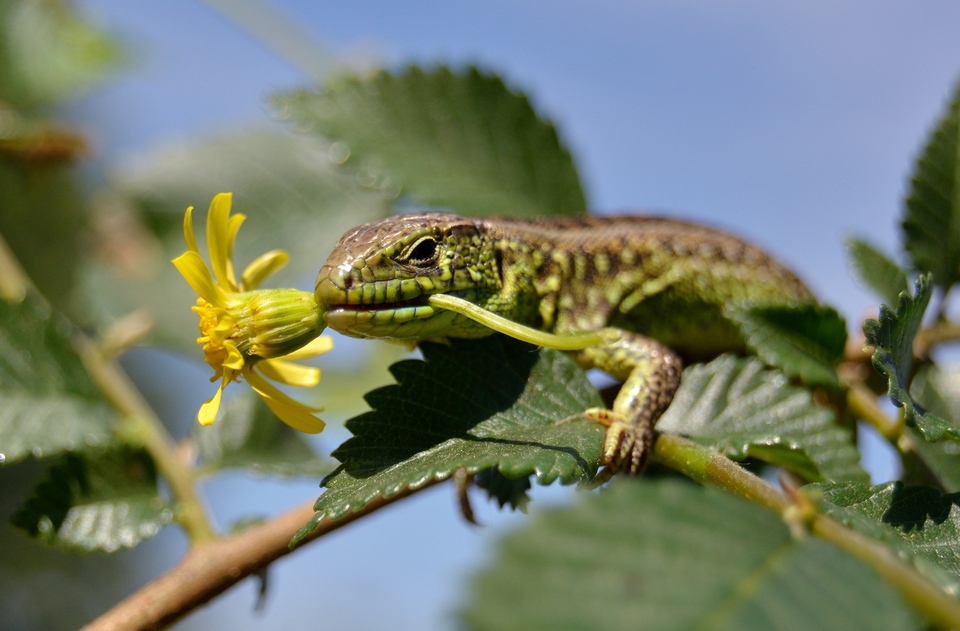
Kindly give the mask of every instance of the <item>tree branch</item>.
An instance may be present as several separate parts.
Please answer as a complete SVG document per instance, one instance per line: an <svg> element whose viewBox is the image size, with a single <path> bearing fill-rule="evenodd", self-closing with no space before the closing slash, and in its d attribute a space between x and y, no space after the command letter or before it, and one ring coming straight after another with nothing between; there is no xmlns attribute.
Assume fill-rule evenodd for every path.
<svg viewBox="0 0 960 631"><path fill-rule="evenodd" d="M902 596L904 600L930 621L942 628L960 629L960 603L931 582L884 544L843 525L826 515L813 512L805 516L807 529L858 559L876 572ZM782 514L787 521L791 519L790 509L796 506L787 495L717 452L680 437L666 434L658 438L651 458L697 481L710 482L735 494L766 506ZM812 505L800 508L816 509Z"/></svg>
<svg viewBox="0 0 960 631"><path fill-rule="evenodd" d="M118 431L125 440L143 446L153 459L159 472L167 483L177 504L176 519L188 534L191 544L199 544L216 537L198 494L190 468L178 458L172 440L160 420L116 362L107 359L92 341L78 333L73 341L88 373L103 395L123 417Z"/></svg>
<svg viewBox="0 0 960 631"><path fill-rule="evenodd" d="M315 516L311 501L275 518L235 535L205 542L192 547L177 566L131 595L85 627L83 631L143 631L161 628L174 622L252 574L256 573L292 551L288 545L296 531ZM298 548L413 493L409 488L388 499L379 497L362 508L335 521L324 520L299 543Z"/></svg>

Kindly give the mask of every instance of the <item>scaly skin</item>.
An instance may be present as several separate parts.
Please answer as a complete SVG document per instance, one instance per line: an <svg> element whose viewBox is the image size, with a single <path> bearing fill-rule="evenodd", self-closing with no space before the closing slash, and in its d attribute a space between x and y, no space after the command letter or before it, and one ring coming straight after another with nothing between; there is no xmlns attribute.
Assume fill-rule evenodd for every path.
<svg viewBox="0 0 960 631"><path fill-rule="evenodd" d="M728 305L743 306L794 304L814 300L799 278L764 252L731 235L693 223L649 217L589 217L540 219L464 218L440 212L399 216L355 228L342 237L318 275L316 292L327 326L349 336L414 341L438 337L482 337L493 332L460 314L427 306L425 296L436 293L454 294L513 321L560 335L610 327L623 330L618 341L581 350L574 355L584 367L598 367L624 382L611 410L589 410L585 413L608 426L604 449L605 464L634 473L643 470L652 442L654 425L671 400L680 379L681 357L702 358L744 348L738 330L722 313Z"/></svg>

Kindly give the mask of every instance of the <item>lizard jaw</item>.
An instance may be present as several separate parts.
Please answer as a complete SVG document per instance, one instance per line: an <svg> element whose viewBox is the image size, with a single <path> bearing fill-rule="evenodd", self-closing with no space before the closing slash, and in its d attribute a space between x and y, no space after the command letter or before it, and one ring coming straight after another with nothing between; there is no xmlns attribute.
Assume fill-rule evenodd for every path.
<svg viewBox="0 0 960 631"><path fill-rule="evenodd" d="M323 318L327 326L342 334L353 337L411 341L449 336L458 337L477 337L489 334L489 330L456 312L428 304L429 293L415 298L403 301L375 304L340 304L323 306ZM472 291L444 292L468 300L474 295Z"/></svg>
<svg viewBox="0 0 960 631"><path fill-rule="evenodd" d="M339 304L327 306L323 316L327 326L341 332L345 329L352 329L359 325L370 323L375 324L387 324L391 322L399 323L415 319L421 319L433 315L434 310L428 306L423 298L388 303L374 304Z"/></svg>

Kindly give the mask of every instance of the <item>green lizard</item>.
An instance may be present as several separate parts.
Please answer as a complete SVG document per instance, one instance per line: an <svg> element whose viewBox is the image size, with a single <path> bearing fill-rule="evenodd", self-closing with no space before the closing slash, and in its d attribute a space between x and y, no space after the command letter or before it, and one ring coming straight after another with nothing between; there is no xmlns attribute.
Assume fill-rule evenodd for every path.
<svg viewBox="0 0 960 631"><path fill-rule="evenodd" d="M490 335L493 330L455 311L439 308L430 295L454 295L515 323L561 335L604 330L603 341L575 352L575 358L583 367L600 369L624 382L610 410L589 410L584 413L607 426L603 464L632 473L642 471L654 439L654 425L671 401L680 379L682 358L700 358L744 348L737 327L723 315L726 306L786 305L813 300L809 291L793 273L759 249L731 235L693 223L650 217L587 217L542 219L466 218L441 213L401 215L353 229L342 237L318 275L315 294L328 327L349 336L410 342L439 337L475 338Z"/></svg>

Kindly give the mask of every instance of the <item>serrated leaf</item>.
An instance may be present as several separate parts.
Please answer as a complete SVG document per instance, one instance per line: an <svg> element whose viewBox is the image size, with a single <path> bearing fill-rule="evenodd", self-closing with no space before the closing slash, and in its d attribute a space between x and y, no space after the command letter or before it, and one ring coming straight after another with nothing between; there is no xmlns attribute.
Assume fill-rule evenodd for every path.
<svg viewBox="0 0 960 631"><path fill-rule="evenodd" d="M832 308L811 303L791 307L779 306L728 309L725 314L739 324L746 343L760 358L770 365L780 369L789 376L798 378L807 385L834 388L839 385L834 367L842 357L847 336L845 320Z"/></svg>
<svg viewBox="0 0 960 631"><path fill-rule="evenodd" d="M32 456L38 458L52 456L65 451L78 451L110 443L116 418L90 379L71 342L72 330L70 324L56 313L39 297L29 290L21 302L10 302L0 299L0 453L7 464Z"/></svg>
<svg viewBox="0 0 960 631"><path fill-rule="evenodd" d="M924 410L909 394L909 388L913 375L913 343L931 295L930 275L921 275L915 282L915 296L905 292L900 295L895 312L885 305L881 305L879 321L870 319L864 322L863 328L867 343L875 347L872 362L875 368L888 379L888 394L896 404L904 409L904 418L907 425L918 429L921 436L927 441L960 440L960 430L935 415Z"/></svg>
<svg viewBox="0 0 960 631"><path fill-rule="evenodd" d="M587 206L571 155L561 142L554 125L536 113L526 96L507 87L500 77L472 68L456 72L442 66L428 70L412 67L395 74L382 72L367 78L337 78L320 91L303 91L274 96L273 103L279 117L292 120L298 129L330 138L347 166L352 166L360 178L373 186L402 190L427 206L443 207L464 215L512 214L517 215L581 214Z"/></svg>
<svg viewBox="0 0 960 631"><path fill-rule="evenodd" d="M106 72L118 66L121 58L120 48L107 34L80 18L69 3L22 0L8 0L0 3L0 99L24 106L55 103L78 95L102 80Z"/></svg>
<svg viewBox="0 0 960 631"><path fill-rule="evenodd" d="M824 511L839 521L867 535L891 545L901 557L913 563L920 572L952 594L960 594L960 494L943 495L939 490L927 487L906 487L900 481L871 487L860 484L818 484L803 488L822 496Z"/></svg>
<svg viewBox="0 0 960 631"><path fill-rule="evenodd" d="M946 290L960 278L960 83L956 89L918 159L912 176L903 219L904 245L916 270L933 273L933 282Z"/></svg>
<svg viewBox="0 0 960 631"><path fill-rule="evenodd" d="M854 274L861 283L870 289L887 304L894 305L897 301L899 294L910 289L906 271L877 248L862 239L851 237L846 242L849 262Z"/></svg>
<svg viewBox="0 0 960 631"><path fill-rule="evenodd" d="M167 501L160 498L157 492L157 479L152 460L144 453L122 450L91 452L83 455L67 454L62 461L50 467L46 478L39 482L30 498L15 512L11 520L14 524L45 543L73 551L93 551L112 552L134 546L157 533L161 527L172 521L173 512Z"/></svg>
<svg viewBox="0 0 960 631"><path fill-rule="evenodd" d="M960 366L954 365L944 366L928 365L920 368L911 385L911 396L931 412L955 427L960 427ZM930 471L947 491L954 492L960 491L960 443L954 441L928 442L916 435L913 445ZM911 428L910 434L918 433Z"/></svg>
<svg viewBox="0 0 960 631"><path fill-rule="evenodd" d="M916 629L920 623L899 597L871 570L827 543L811 538L793 539L778 515L717 490L674 480L623 480L602 494L583 497L577 505L535 516L528 527L505 537L493 565L474 579L471 603L460 614L468 629L502 631L536 629L559 631L582 629L648 629L660 631L770 629L786 631L870 629L874 631Z"/></svg>
<svg viewBox="0 0 960 631"><path fill-rule="evenodd" d="M295 537L295 543L323 518L335 519L359 509L375 498L392 496L448 477L461 468L471 473L494 467L510 479L534 475L544 485L559 479L564 484L593 478L600 459L604 428L594 421L572 418L587 408L603 404L582 371L563 353L546 349L537 352L534 347L505 336L496 335L478 340L451 340L449 345L426 343L421 346L424 360L405 360L390 367L398 385L380 388L365 395L373 410L348 421L346 427L355 434L332 454L344 464L323 483L327 489L314 506L318 515Z"/></svg>
<svg viewBox="0 0 960 631"><path fill-rule="evenodd" d="M530 500L528 493L532 486L529 477L511 478L504 475L496 467L479 471L473 480L476 487L485 491L491 499L496 500L501 509L508 505L513 509L525 512Z"/></svg>
<svg viewBox="0 0 960 631"><path fill-rule="evenodd" d="M244 392L228 399L222 407L223 415L215 424L206 427L195 424L193 435L204 470L214 470L233 467L246 468L262 474L284 476L314 476L319 477L328 473L335 467L331 461L318 458L301 434L280 421L266 406L259 397L251 392Z"/></svg>
<svg viewBox="0 0 960 631"><path fill-rule="evenodd" d="M162 147L122 166L111 175L113 193L99 209L103 225L99 258L84 262L79 295L90 318L100 326L137 309L147 309L157 322L151 341L195 354L196 315L189 310L197 299L169 260L186 250L182 232L183 213L188 206L195 206L196 229L201 231L207 207L214 195L222 191L233 191L233 211L248 216L236 242L235 261L239 270L265 251L281 248L290 253L290 265L267 281L264 286L291 286L314 276L341 235L359 223L375 220L387 214L386 198L379 192L366 190L335 168L323 143L313 138L299 137L281 128L231 130L208 138Z"/></svg>
<svg viewBox="0 0 960 631"><path fill-rule="evenodd" d="M837 425L832 410L815 405L808 391L790 384L781 372L767 369L758 359L724 355L707 364L691 366L685 370L681 384L673 401L657 425L659 431L683 434L700 443L718 448L733 459L755 458L793 471L807 479L850 480L867 480L867 474L859 465L859 456L849 432Z"/></svg>

